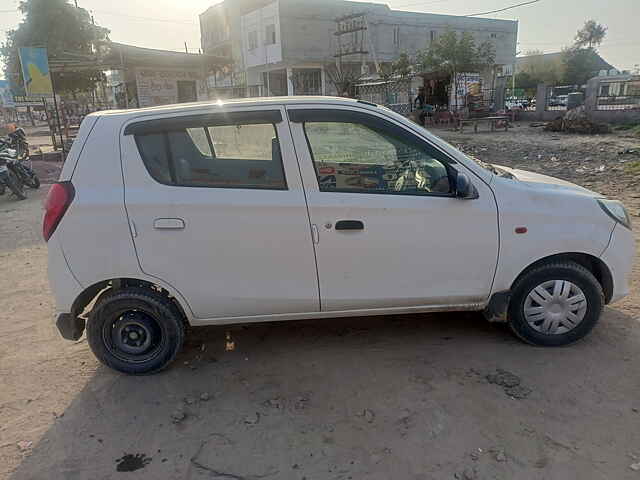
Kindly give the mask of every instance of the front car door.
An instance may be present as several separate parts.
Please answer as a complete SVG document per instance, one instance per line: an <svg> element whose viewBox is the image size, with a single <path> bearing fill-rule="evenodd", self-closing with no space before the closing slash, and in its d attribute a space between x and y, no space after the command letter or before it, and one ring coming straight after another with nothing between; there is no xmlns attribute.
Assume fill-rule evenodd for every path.
<svg viewBox="0 0 640 480"><path fill-rule="evenodd" d="M186 298L196 319L208 319L319 311L319 303L315 262L306 203L289 129L283 121L284 109L271 105L268 109L210 107L208 111L183 114L145 116L128 123L121 140L126 203L139 262L144 272L171 285Z"/></svg>
<svg viewBox="0 0 640 480"><path fill-rule="evenodd" d="M438 306L472 306L486 301L490 292L498 255L497 207L490 188L461 164L381 111L336 107L316 108L291 106L287 109L306 189L311 222L318 231L316 250L322 311L401 307ZM457 170L472 177L479 194L476 200L457 199L453 192Z"/></svg>

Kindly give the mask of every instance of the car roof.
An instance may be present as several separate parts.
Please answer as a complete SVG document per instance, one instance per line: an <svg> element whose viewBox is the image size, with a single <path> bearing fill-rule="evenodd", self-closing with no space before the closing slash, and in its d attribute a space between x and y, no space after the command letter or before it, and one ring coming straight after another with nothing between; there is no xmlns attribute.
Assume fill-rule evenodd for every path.
<svg viewBox="0 0 640 480"><path fill-rule="evenodd" d="M325 96L281 96L279 97L268 97L246 98L220 100L213 100L157 106L133 109L109 110L100 111L89 114L92 116L137 116L141 114L161 113L180 113L198 109L208 106L215 106L219 107L240 105L250 107L257 106L292 105L298 104L315 105L342 105L353 106L359 104L363 104L371 106L378 106L369 102L365 102L349 98Z"/></svg>

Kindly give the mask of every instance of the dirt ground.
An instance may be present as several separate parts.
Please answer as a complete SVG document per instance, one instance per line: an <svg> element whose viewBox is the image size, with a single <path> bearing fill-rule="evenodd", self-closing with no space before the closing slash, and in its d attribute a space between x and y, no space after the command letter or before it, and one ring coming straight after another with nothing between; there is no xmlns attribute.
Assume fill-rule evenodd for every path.
<svg viewBox="0 0 640 480"><path fill-rule="evenodd" d="M343 479L640 479L640 269L635 267L633 295L606 309L600 324L586 340L568 348L546 349L523 345L501 326L487 324L479 314L441 314L325 320L194 329L189 333L184 351L168 371L151 377L125 377L97 364L84 339L74 344L61 339L52 320L53 306L46 278L46 248L39 233L43 189L22 203L0 196L0 293L0 478L27 479ZM640 157L623 151L640 147L639 141L615 135L587 137L552 134L522 125L506 133L485 134L437 132L486 161L530 169L572 180L626 202L636 219L640 209L638 178L627 165ZM225 352L224 333L230 329L236 350ZM40 171L52 165L35 165Z"/></svg>

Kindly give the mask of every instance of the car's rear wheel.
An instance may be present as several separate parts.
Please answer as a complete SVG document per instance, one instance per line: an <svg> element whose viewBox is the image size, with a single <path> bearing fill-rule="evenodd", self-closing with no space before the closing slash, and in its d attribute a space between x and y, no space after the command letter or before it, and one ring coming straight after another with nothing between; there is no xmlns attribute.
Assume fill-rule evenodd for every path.
<svg viewBox="0 0 640 480"><path fill-rule="evenodd" d="M604 294L601 286L592 273L582 266L573 262L552 262L536 268L522 276L514 286L509 307L509 323L512 330L519 338L531 344L543 346L561 346L573 343L585 337L593 328L600 318L604 304Z"/></svg>
<svg viewBox="0 0 640 480"><path fill-rule="evenodd" d="M160 371L171 363L181 348L184 337L184 324L182 314L171 300L158 292L142 288L125 288L105 295L100 298L90 314L87 326L87 336L90 347L98 359L107 366L121 372L129 374L148 374Z"/></svg>

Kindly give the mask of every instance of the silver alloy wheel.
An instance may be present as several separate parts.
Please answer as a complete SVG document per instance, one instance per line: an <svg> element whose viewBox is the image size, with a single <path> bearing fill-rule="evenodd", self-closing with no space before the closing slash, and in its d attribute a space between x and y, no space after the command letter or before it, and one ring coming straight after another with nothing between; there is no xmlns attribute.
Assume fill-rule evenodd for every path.
<svg viewBox="0 0 640 480"><path fill-rule="evenodd" d="M585 294L577 285L565 280L550 280L535 287L528 295L524 303L524 315L527 322L534 330L547 335L561 335L573 330L584 318L587 310L588 304Z"/></svg>

